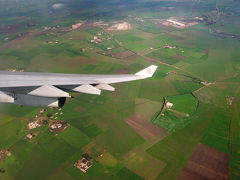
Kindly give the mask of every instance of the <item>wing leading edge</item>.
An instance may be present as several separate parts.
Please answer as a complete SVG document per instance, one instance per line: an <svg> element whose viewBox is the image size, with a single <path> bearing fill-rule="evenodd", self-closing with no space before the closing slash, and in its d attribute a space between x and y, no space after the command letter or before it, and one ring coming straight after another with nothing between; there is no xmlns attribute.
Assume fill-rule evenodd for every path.
<svg viewBox="0 0 240 180"><path fill-rule="evenodd" d="M0 71L0 102L5 102L6 99L9 99L8 103L13 101L12 99L14 97L16 101L18 96L22 98L21 103L26 97L30 101L35 101L36 105L36 100L42 103L44 98L44 102L55 102L50 104L56 104L55 101L60 100L57 98L61 98L72 97L66 91L73 91L90 94L100 95L102 90L114 91L116 89L108 84L130 81L144 79L152 77L157 68L154 64L134 74L110 75L99 75L77 74L69 74L47 73L21 72ZM19 99L17 104L20 104ZM42 99L40 98L45 97Z"/></svg>

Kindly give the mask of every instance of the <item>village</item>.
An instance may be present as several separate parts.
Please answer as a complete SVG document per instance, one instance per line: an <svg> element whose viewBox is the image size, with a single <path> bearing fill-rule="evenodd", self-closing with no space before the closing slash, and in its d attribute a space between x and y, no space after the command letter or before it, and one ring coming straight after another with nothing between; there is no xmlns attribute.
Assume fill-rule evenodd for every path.
<svg viewBox="0 0 240 180"><path fill-rule="evenodd" d="M8 155L8 157L12 155L10 151L8 150L0 150L0 162L4 160L6 155L7 157Z"/></svg>
<svg viewBox="0 0 240 180"><path fill-rule="evenodd" d="M56 111L58 110L53 109L55 110L55 114L54 112L47 113L47 109L46 108L42 109L41 109L39 113L35 116L34 121L30 121L27 125L27 129L30 130L32 130L42 126L46 126L46 124L49 128L49 131L54 133L56 137L61 131L64 131L69 125L66 121L62 120L57 120L59 115L60 117L64 113L60 111L63 109L59 108L57 113ZM31 140L39 134L38 132L30 132L30 133L26 135L25 139L30 140Z"/></svg>
<svg viewBox="0 0 240 180"><path fill-rule="evenodd" d="M52 108L53 112L46 112L49 110L46 108L43 109L42 108L36 116L35 115L34 121L29 122L27 125L27 130L31 130L44 126L48 126L50 132L54 133L56 137L60 132L61 132L65 130L70 124L63 120L57 120L59 115L60 116L63 115L62 109L56 109ZM84 153L80 159L74 164L74 166L83 172L86 173L88 169L92 166L93 162L93 159L87 154L89 153ZM24 139L28 141L33 140L37 135L38 137L39 132L31 132L27 134ZM11 153L7 150L3 150L1 151L0 152L0 161L4 159L5 155L10 156L11 156ZM1 173L1 168L0 171Z"/></svg>
<svg viewBox="0 0 240 180"><path fill-rule="evenodd" d="M7 157L13 156L12 155L12 154L9 150L3 149L5 150L0 150L0 163ZM6 170L4 168L0 168L0 173L5 173Z"/></svg>
<svg viewBox="0 0 240 180"><path fill-rule="evenodd" d="M83 172L86 173L89 168L93 165L93 159L86 153L85 152L82 156L82 158L75 163L74 166L79 169Z"/></svg>

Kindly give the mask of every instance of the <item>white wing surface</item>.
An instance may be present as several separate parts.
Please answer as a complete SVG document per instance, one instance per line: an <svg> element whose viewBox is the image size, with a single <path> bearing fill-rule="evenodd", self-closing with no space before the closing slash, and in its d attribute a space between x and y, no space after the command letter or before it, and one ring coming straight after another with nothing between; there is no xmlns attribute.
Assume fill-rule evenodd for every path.
<svg viewBox="0 0 240 180"><path fill-rule="evenodd" d="M116 89L108 84L130 81L144 79L152 77L157 68L154 64L134 74L103 75L73 74L47 73L25 72L18 72L0 71L0 102L4 102L7 98L10 103L14 97L18 105L21 97L21 102L24 101L24 98L31 98L27 101L35 101L35 106L36 101L41 103L45 102L53 102L50 104L55 104L54 99L70 97L69 93L64 91L73 91L90 94L100 95L102 90L106 90L113 91ZM38 98L45 97L42 99ZM29 105L29 102L26 104Z"/></svg>

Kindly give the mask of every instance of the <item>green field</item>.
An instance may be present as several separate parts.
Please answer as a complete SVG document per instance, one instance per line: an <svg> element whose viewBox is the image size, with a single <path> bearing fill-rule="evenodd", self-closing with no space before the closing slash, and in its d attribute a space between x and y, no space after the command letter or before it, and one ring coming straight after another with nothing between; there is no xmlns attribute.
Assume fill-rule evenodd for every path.
<svg viewBox="0 0 240 180"><path fill-rule="evenodd" d="M240 2L232 0L226 1L221 0L201 1L119 1L96 1L70 0L54 1L44 0L40 2L36 0L12 1L0 1L0 70L14 69L28 71L63 73L95 74L135 73L150 65L157 65L158 69L152 78L144 80L114 84L116 92L102 91L100 96L87 94L71 93L75 98L68 99L65 105L61 110L48 108L42 116L46 117L48 113L59 113L53 117L52 121L63 120L70 125L65 130L57 133L50 132L48 124L32 130L27 129L28 122L32 121L42 108L20 106L0 103L0 150L7 150L11 151L11 156L4 155L4 159L0 161L0 180L39 180L104 179L126 179L133 180L147 179L172 180L177 178L193 153L199 142L225 153L229 156L230 179L240 179L239 109L240 105L240 55L239 46L240 26L238 22L240 17L239 8ZM182 29L171 26L163 26L163 22L171 17L188 22L196 21L196 17L204 18L199 24ZM73 165L87 152L93 159L93 165L84 173ZM132 27L128 30L111 30L110 26L127 21ZM165 96L167 101L174 105L170 108L166 108L159 114ZM134 54L134 58L114 58L116 54L124 54L128 57L129 50ZM38 133L32 140L25 139L28 133ZM57 10L53 7L53 3L62 3L63 7ZM83 23L79 29L72 30L72 24ZM97 37L102 40L97 42L90 41ZM219 16L215 11L217 5L220 11ZM175 48L164 48L165 45L175 46Z"/></svg>

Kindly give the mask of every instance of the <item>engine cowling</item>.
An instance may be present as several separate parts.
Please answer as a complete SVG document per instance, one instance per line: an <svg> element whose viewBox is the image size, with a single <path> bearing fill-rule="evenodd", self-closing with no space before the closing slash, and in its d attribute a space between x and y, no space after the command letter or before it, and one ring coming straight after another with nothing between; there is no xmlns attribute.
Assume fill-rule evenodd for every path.
<svg viewBox="0 0 240 180"><path fill-rule="evenodd" d="M63 107L65 103L66 99L66 97L53 98L49 97L44 97L28 95L21 94L17 94L16 98L14 102L14 104L26 106L35 106L52 107Z"/></svg>
<svg viewBox="0 0 240 180"><path fill-rule="evenodd" d="M1 92L0 90L0 102L7 103L11 103L24 106L32 106L39 107L37 106L48 107L63 107L66 101L66 97L45 97L29 95L21 94L15 94L14 97L4 92Z"/></svg>

